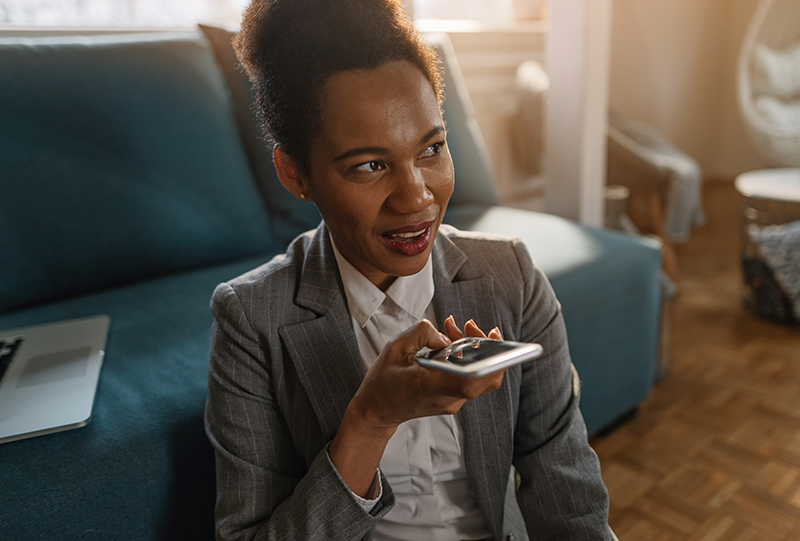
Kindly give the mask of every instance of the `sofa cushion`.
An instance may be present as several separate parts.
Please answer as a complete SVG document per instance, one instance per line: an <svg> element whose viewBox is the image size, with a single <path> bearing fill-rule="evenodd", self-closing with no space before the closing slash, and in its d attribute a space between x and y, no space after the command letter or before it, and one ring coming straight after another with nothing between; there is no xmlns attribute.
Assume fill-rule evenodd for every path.
<svg viewBox="0 0 800 541"><path fill-rule="evenodd" d="M203 431L203 410L207 395L207 371L209 351L209 331L213 318L207 305L215 286L265 262L268 256L172 276L0 316L0 330L104 313L112 319L91 422L86 427L0 445L0 531L4 539L110 539L140 541L167 539L213 539L213 514L215 482L213 451Z"/></svg>
<svg viewBox="0 0 800 541"><path fill-rule="evenodd" d="M285 246L300 232L316 227L321 220L315 204L299 201L284 188L278 179L272 159L272 153L268 143L263 140L260 124L255 113L255 93L248 77L239 63L231 42L236 33L220 28L200 25L201 30L209 41L230 90L237 121L245 148L256 178L258 187L269 212L273 224L274 234Z"/></svg>
<svg viewBox="0 0 800 541"><path fill-rule="evenodd" d="M0 255L0 312L181 270L211 265L277 248L240 141L227 90L209 46L199 32L172 34L0 39Z"/></svg>
<svg viewBox="0 0 800 541"><path fill-rule="evenodd" d="M561 304L568 333L570 353L582 383L581 409L590 434L597 432L634 408L649 394L654 378L658 344L660 295L659 283L660 245L649 239L589 228L556 216L502 207L462 206L448 211L445 220L458 228L515 236L524 241L534 261L548 277Z"/></svg>
<svg viewBox="0 0 800 541"><path fill-rule="evenodd" d="M495 185L494 173L488 150L476 119L471 99L453 47L447 34L432 33L425 36L429 44L434 48L442 62L445 97L443 105L443 118L448 131L447 142L453 161L455 173L455 182L454 191L450 201L451 206L466 204L499 204L499 198Z"/></svg>

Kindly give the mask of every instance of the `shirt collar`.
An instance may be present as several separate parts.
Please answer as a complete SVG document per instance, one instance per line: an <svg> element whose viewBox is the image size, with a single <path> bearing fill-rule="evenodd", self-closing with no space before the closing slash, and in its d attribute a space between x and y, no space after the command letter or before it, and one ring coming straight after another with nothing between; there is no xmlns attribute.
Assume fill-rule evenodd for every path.
<svg viewBox="0 0 800 541"><path fill-rule="evenodd" d="M398 306L416 319L422 319L434 295L434 288L432 263L430 255L422 270L411 276L399 276L384 293L355 268L339 251L331 235L331 242L344 287L350 313L362 329L388 296Z"/></svg>

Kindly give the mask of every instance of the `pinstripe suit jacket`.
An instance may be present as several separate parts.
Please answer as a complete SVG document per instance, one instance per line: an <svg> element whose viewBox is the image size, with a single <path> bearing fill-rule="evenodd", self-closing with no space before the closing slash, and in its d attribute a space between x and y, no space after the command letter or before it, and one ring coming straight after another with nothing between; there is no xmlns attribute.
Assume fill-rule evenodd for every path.
<svg viewBox="0 0 800 541"><path fill-rule="evenodd" d="M205 427L217 455L217 535L219 539L309 540L370 540L372 527L394 504L392 488L383 477L382 510L372 516L360 507L329 460L327 450L349 402L365 373L325 224L295 239L284 255L215 289L211 305L214 316ZM507 370L501 389L467 402L460 411L467 469L474 492L497 538L501 539L505 491L512 462L521 478L517 496L531 539L615 539L607 524L608 499L596 456L587 444L585 427L578 408L578 384L568 354L566 334L559 306L548 283L520 241L461 232L442 225L433 247L434 307L438 322L452 314L459 325L472 317L481 328L499 326L505 339L541 342L546 354L535 361Z"/></svg>

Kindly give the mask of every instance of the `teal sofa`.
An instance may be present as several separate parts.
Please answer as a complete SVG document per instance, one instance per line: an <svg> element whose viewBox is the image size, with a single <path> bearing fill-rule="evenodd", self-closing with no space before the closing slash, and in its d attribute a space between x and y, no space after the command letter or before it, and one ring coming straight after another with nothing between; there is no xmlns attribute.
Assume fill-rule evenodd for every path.
<svg viewBox="0 0 800 541"><path fill-rule="evenodd" d="M270 259L297 234L318 224L319 216L313 206L296 201L279 186L250 110L250 84L235 68L228 33L208 27L202 31L85 37L0 38L0 330L97 314L110 314L111 325L91 423L84 428L0 445L0 539L97 540L213 539L214 456L202 430L210 324L209 299L215 285ZM456 226L521 236L550 279L563 306L573 358L583 382L582 407L590 432L595 432L631 410L648 395L653 379L658 340L660 250L648 240L586 228L558 217L499 207L484 149L455 65L450 56L445 111L457 182L447 219ZM446 39L437 43L449 55Z"/></svg>

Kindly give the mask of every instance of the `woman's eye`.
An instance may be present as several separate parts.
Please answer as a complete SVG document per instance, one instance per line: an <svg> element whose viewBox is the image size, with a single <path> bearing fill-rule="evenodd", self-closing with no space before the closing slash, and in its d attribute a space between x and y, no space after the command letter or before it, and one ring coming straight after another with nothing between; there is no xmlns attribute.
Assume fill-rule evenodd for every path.
<svg viewBox="0 0 800 541"><path fill-rule="evenodd" d="M383 164L379 161L372 161L366 162L360 165L355 167L355 170L361 172L374 172L383 169Z"/></svg>
<svg viewBox="0 0 800 541"><path fill-rule="evenodd" d="M426 148L424 152L422 153L421 157L430 157L436 155L440 153L445 143L443 142L438 142L433 144Z"/></svg>

